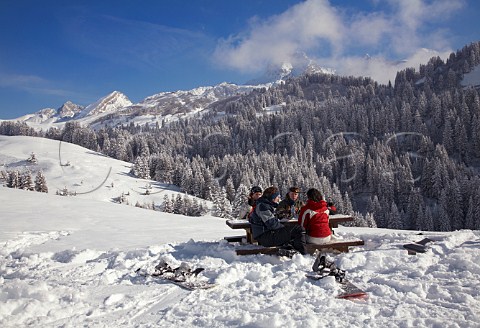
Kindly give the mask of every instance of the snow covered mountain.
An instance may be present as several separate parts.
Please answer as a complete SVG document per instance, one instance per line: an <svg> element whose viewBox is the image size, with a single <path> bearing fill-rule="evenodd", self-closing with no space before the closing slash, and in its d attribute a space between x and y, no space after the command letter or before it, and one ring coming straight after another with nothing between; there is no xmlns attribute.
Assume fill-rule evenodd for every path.
<svg viewBox="0 0 480 328"><path fill-rule="evenodd" d="M79 105L75 104L70 101L68 101L62 105L57 111L58 117L62 119L67 118L72 118L83 110L83 107Z"/></svg>
<svg viewBox="0 0 480 328"><path fill-rule="evenodd" d="M83 118L89 116L101 116L108 113L112 113L116 111L132 105L132 103L122 92L115 91L100 99L96 102L87 106L86 108L79 112L77 118Z"/></svg>
<svg viewBox="0 0 480 328"><path fill-rule="evenodd" d="M292 59L291 61L281 63L280 65L276 64L270 64L267 68L265 72L261 77L248 81L247 84L255 85L259 84L274 83L291 78L297 77L303 74L314 73L335 74L335 70L323 67L310 58L304 53L297 53Z"/></svg>
<svg viewBox="0 0 480 328"><path fill-rule="evenodd" d="M68 101L57 109L47 108L41 110L33 114L29 114L13 120L11 121L21 121L26 123L33 128L45 130L53 126L61 128L67 121L77 121L88 124L89 122L94 121L105 115L121 110L133 104L131 102L122 92L114 91L108 95L89 105L85 108L81 106Z"/></svg>
<svg viewBox="0 0 480 328"><path fill-rule="evenodd" d="M280 65L271 65L262 77L250 81L246 84L240 85L225 82L217 85L200 87L190 90L181 90L173 92L161 92L148 97L134 104L122 92L114 91L95 102L84 107L68 101L56 110L51 108L43 109L33 114L23 116L11 121L23 121L33 128L46 130L51 127L62 128L67 121L75 121L81 124L90 126L94 128L106 125L115 126L119 124L127 124L164 123L193 116L204 111L208 111L210 105L218 101L250 92L255 89L262 88L268 88L272 85L286 79L306 73L323 73L334 74L333 70L323 68L302 53L295 57L293 63L284 63Z"/></svg>
<svg viewBox="0 0 480 328"><path fill-rule="evenodd" d="M46 130L51 127L62 128L66 122L75 121L81 124L96 127L106 125L115 126L119 124L127 124L132 123L142 125L146 123L166 122L192 116L199 112L208 109L208 106L217 101L241 94L246 94L257 88L269 87L269 85L239 85L228 83L223 83L213 86L201 87L185 91L181 90L173 92L162 92L148 97L135 104L130 101L127 96L120 92L115 91L84 108L69 101L56 110L51 108L43 109L33 114L29 114L12 120L24 122L33 128Z"/></svg>

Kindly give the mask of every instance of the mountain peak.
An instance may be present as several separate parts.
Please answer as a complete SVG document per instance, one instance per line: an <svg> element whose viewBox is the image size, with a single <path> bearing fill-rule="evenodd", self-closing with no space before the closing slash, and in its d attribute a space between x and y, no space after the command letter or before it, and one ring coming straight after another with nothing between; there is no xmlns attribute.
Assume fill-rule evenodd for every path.
<svg viewBox="0 0 480 328"><path fill-rule="evenodd" d="M70 118L74 116L78 113L83 110L83 107L79 105L75 104L70 101L66 101L62 106L57 109L57 113L60 118Z"/></svg>
<svg viewBox="0 0 480 328"><path fill-rule="evenodd" d="M274 63L270 63L261 77L249 81L245 84L252 85L263 84L276 82L290 78L299 76L306 73L320 73L333 74L336 72L332 69L324 68L317 63L302 52L298 52L292 57L290 61L284 61L279 64Z"/></svg>
<svg viewBox="0 0 480 328"><path fill-rule="evenodd" d="M119 109L133 105L127 96L122 93L118 91L114 91L106 96L100 99L96 102L87 106L86 108L81 111L78 117L79 118L111 112L113 112Z"/></svg>

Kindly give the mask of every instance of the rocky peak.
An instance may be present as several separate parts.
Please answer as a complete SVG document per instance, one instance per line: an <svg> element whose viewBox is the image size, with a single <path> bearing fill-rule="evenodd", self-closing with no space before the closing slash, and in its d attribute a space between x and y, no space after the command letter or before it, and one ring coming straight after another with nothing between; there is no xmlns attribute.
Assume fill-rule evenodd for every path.
<svg viewBox="0 0 480 328"><path fill-rule="evenodd" d="M74 116L78 113L82 111L83 107L79 105L75 104L70 101L66 101L62 106L57 109L57 113L60 118L70 118Z"/></svg>

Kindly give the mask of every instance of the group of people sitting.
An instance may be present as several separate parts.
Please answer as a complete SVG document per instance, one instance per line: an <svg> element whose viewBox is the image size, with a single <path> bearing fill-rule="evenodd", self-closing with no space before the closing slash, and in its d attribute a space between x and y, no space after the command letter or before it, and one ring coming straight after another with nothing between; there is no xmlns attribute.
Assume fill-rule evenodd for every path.
<svg viewBox="0 0 480 328"><path fill-rule="evenodd" d="M256 186L251 188L248 200L248 204L240 214L240 218L248 219L251 224L253 238L261 245L266 247L291 245L295 249L302 254L306 254L305 244L308 243L320 244L327 243L334 239L329 224L329 214L333 214L337 210L332 203L328 203L324 200L320 191L314 188L308 190L306 194L308 200L305 204L299 199L300 189L297 187L291 187L282 201L277 187L269 187L264 190ZM298 219L299 224L289 225L285 225L281 223L292 219Z"/></svg>

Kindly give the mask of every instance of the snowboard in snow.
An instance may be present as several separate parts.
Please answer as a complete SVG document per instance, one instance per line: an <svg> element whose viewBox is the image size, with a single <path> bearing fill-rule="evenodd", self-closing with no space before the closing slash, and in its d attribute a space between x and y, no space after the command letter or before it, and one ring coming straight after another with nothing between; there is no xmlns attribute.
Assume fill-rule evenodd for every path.
<svg viewBox="0 0 480 328"><path fill-rule="evenodd" d="M403 245L403 247L409 251L409 254L414 255L417 253L424 253L427 251L427 247L426 246L428 243L434 241L428 238L425 238L415 243L411 243Z"/></svg>
<svg viewBox="0 0 480 328"><path fill-rule="evenodd" d="M335 265L334 261L328 259L326 255L320 252L315 260L312 267L313 273L306 274L307 278L315 280L319 280L325 277L329 276L333 276L335 280L341 287L341 292L335 298L348 299L367 298L367 293L346 279L346 272Z"/></svg>
<svg viewBox="0 0 480 328"><path fill-rule="evenodd" d="M161 276L153 276L159 278L167 282L170 282L184 289L191 290L191 291L199 289L208 289L212 288L216 286L216 284L205 281L199 280L197 278L191 279L184 279L186 280L179 279L175 277Z"/></svg>
<svg viewBox="0 0 480 328"><path fill-rule="evenodd" d="M163 280L166 282L169 282L188 290L205 289L209 289L214 287L217 285L204 280L200 280L197 275L205 269L201 268L191 269L186 263L182 263L181 267L175 268L171 268L166 262L162 262L155 267L155 271L152 273L141 273L140 269L136 271L144 276L149 276Z"/></svg>
<svg viewBox="0 0 480 328"><path fill-rule="evenodd" d="M357 286L348 280L344 279L340 281L336 279L337 283L341 286L341 292L335 297L341 299L364 299L368 297L368 294ZM307 274L306 273L306 277L313 280L319 280L327 276L326 275L315 273Z"/></svg>

